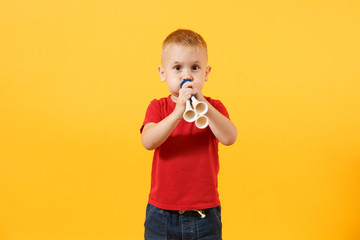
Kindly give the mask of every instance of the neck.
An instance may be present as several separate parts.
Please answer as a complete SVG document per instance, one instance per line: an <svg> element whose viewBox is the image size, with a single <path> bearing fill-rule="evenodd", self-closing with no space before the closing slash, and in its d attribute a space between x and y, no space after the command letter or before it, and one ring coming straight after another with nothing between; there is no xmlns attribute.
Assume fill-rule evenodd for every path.
<svg viewBox="0 0 360 240"><path fill-rule="evenodd" d="M173 95L171 95L171 100L176 103L177 103L177 98L179 98Z"/></svg>

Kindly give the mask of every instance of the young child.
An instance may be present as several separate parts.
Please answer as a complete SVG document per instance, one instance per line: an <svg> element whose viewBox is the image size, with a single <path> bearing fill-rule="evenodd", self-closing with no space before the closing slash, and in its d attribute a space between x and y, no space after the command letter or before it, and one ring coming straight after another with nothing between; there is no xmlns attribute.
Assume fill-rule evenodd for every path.
<svg viewBox="0 0 360 240"><path fill-rule="evenodd" d="M211 67L207 65L207 46L203 38L198 34L190 30L179 29L168 36L163 42L161 56L162 66L157 67L162 81L166 83L171 95L158 100L154 99L148 107L143 124L140 130L142 143L147 150L154 150L151 179L151 188L146 212L145 227L145 240L174 239L198 239L215 240L222 239L221 209L218 192L218 182L217 177L219 170L218 147L219 142L225 145L232 145L237 139L237 129L230 120L227 110L220 101L203 96L202 91L204 84L208 79ZM209 120L209 126L203 129L197 128L194 123L184 121L183 116L187 100L191 98L194 94L197 100L206 102L208 106L207 116ZM180 89L180 85L186 78L191 80L184 83Z"/></svg>

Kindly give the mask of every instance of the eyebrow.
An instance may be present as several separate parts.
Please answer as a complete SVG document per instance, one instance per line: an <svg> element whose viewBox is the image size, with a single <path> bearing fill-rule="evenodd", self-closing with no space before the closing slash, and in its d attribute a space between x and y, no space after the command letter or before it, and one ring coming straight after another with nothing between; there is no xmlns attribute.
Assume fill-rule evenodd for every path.
<svg viewBox="0 0 360 240"><path fill-rule="evenodd" d="M182 64L181 62L176 61L172 63L173 65ZM192 64L199 64L202 62L198 61L196 61Z"/></svg>

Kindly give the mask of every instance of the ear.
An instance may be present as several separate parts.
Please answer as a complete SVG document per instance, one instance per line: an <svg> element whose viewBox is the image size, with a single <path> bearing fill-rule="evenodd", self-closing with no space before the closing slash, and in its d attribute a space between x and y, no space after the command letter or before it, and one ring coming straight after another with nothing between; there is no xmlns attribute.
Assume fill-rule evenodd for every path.
<svg viewBox="0 0 360 240"><path fill-rule="evenodd" d="M166 79L165 73L165 69L161 66L158 66L158 70L160 77L160 78L163 83Z"/></svg>
<svg viewBox="0 0 360 240"><path fill-rule="evenodd" d="M205 81L208 81L208 76L211 71L212 67L211 69L211 66L209 66L206 68L205 75Z"/></svg>

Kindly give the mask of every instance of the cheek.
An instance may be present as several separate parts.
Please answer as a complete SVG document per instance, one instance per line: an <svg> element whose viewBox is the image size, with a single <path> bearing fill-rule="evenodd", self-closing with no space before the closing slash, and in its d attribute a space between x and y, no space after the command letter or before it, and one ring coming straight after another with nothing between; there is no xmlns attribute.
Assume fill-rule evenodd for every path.
<svg viewBox="0 0 360 240"><path fill-rule="evenodd" d="M170 89L174 91L178 91L180 89L180 85L176 82L178 81L168 81L168 85Z"/></svg>
<svg viewBox="0 0 360 240"><path fill-rule="evenodd" d="M204 83L205 82L197 82L195 85L196 88L200 90L202 90Z"/></svg>

